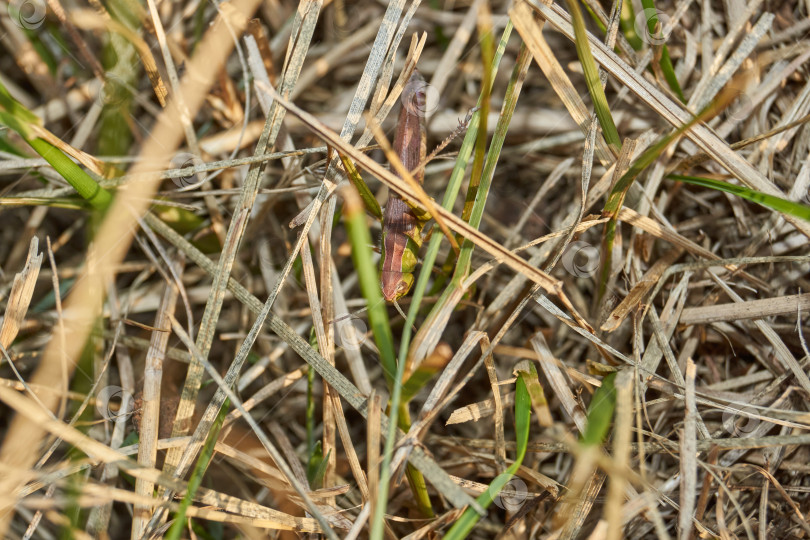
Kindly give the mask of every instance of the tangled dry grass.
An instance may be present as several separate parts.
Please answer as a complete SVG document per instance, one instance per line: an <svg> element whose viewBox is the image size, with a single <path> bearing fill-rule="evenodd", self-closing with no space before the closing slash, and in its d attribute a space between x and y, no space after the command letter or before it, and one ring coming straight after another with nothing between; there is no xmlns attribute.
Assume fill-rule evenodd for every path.
<svg viewBox="0 0 810 540"><path fill-rule="evenodd" d="M770 196L810 205L810 3L750 1L516 2L294 1L165 2L10 0L0 12L0 313L0 536L8 538L293 537L653 538L810 538L809 351L806 345L810 223L800 206L772 206ZM353 162L381 201L390 187L423 203L414 187L385 167L406 77L415 65L426 76L428 151L450 138L449 144L425 168L426 205L462 248L457 253L437 226L419 254L428 288L399 302L415 326L370 292L356 222L380 236L380 221L362 215L338 154ZM728 182L743 196L677 181L675 175ZM402 348L400 376L421 383L399 395L393 346ZM468 198L438 207L455 178ZM391 414L409 434L387 444ZM587 39L575 29L577 10L585 16Z"/></svg>

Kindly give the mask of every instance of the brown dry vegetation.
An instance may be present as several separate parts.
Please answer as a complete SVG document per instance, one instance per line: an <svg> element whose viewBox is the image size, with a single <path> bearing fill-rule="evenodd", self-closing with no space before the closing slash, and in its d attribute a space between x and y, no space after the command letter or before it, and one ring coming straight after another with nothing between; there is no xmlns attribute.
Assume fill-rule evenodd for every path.
<svg viewBox="0 0 810 540"><path fill-rule="evenodd" d="M456 2L253 0L166 2L13 0L0 10L0 84L38 119L0 102L0 333L0 538L145 538L165 536L192 481L181 537L205 538L370 537L380 490L386 503L380 538L443 537L473 499L516 459L516 387L529 377L528 360L545 397L533 403L526 458L470 538L810 538L810 352L806 344L810 258L806 214L764 207L729 193L674 181L671 173L719 180L810 205L810 1L718 1L632 2L637 16L620 25L615 4L590 0L580 3L620 144L604 135L574 42L570 2L464 0ZM428 80L428 152L452 134L454 139L426 167L424 192L441 202L465 136L459 125L479 101L489 64L505 28L512 29L491 88L469 129L488 128L469 162L453 215L461 217L470 180L484 178L482 236L449 213L439 214L450 231L476 245L465 283L441 282L452 266L450 242L442 241L428 288L415 323L408 360L436 373L406 407L414 426L389 470L381 467L391 386L384 373L384 340L373 328L357 255L365 246L349 235L345 222L357 204L334 149L351 158L380 201L391 186L408 195L410 186L374 163L388 164L381 146L393 139L403 82L415 64ZM613 186L641 155L713 102L716 107L659 150L625 191L612 246L604 239L609 220L601 215ZM420 512L402 458L423 472L435 517ZM94 187L78 189L60 151L114 196L108 207ZM411 338L394 306L386 306L395 346ZM607 373L617 373L605 404L587 409ZM307 470L317 440L328 458L320 471ZM219 434L209 465L202 448L211 432ZM217 432L224 387L231 388L222 431ZM496 131L500 111L516 100L514 115ZM685 101L667 80L667 53ZM503 141L483 167L484 143ZM368 217L372 239L380 235L380 222ZM386 140L365 129L379 120ZM587 445L590 426L607 432ZM653 12L661 24L654 33L646 25ZM391 473L387 496L379 478Z"/></svg>

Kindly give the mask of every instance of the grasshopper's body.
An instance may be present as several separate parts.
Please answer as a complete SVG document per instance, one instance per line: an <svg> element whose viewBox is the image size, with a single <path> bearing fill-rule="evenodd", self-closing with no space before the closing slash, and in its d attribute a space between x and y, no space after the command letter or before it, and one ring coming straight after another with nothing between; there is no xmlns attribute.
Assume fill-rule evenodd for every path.
<svg viewBox="0 0 810 540"><path fill-rule="evenodd" d="M380 271L382 294L387 301L394 301L408 293L414 281L414 273L417 263L417 255L422 243L422 230L428 218L417 211L415 206L392 191L383 215L381 248L382 254ZM411 172L414 179L421 184L424 178L424 169L414 170L424 164L426 152L425 111L426 99L424 79L415 69L402 95L402 104L394 144L394 148L405 168Z"/></svg>

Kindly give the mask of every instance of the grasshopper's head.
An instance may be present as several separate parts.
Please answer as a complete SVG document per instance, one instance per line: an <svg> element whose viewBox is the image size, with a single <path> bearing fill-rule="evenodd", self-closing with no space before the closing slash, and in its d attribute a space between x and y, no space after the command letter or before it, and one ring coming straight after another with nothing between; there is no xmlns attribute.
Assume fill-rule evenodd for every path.
<svg viewBox="0 0 810 540"><path fill-rule="evenodd" d="M387 301L395 301L404 296L408 293L414 281L414 277L413 273L404 273L397 271L381 271L381 287L384 299Z"/></svg>
<svg viewBox="0 0 810 540"><path fill-rule="evenodd" d="M421 74L418 70L414 69L412 74L405 86L403 90L400 98L402 105L403 111L411 115L424 119L426 114L428 105L427 98L427 92L430 88Z"/></svg>

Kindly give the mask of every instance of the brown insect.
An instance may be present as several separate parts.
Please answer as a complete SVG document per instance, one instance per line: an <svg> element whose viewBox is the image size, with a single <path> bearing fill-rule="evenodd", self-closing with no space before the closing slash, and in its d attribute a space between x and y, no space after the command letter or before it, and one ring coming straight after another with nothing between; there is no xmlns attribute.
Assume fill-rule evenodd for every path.
<svg viewBox="0 0 810 540"><path fill-rule="evenodd" d="M417 263L417 255L423 241L422 230L430 217L392 191L383 215L381 250L382 254L380 272L383 297L388 301L395 301L408 293L414 281L414 273ZM426 98L426 82L418 71L414 70L404 90L401 98L402 104L394 144L394 149L406 169L412 172L414 179L421 184L424 179L424 169L414 170L425 162L426 152L426 135L425 120Z"/></svg>

